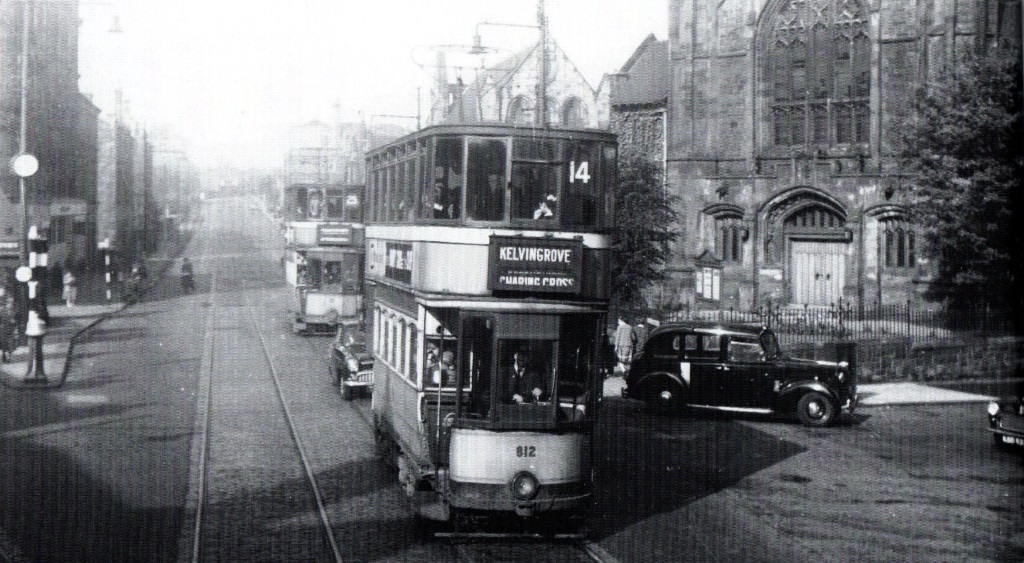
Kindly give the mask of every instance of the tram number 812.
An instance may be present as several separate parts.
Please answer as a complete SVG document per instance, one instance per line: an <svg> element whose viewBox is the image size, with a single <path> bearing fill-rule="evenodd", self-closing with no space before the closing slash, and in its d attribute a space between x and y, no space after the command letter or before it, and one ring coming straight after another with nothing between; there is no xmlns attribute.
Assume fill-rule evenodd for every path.
<svg viewBox="0 0 1024 563"><path fill-rule="evenodd" d="M536 446L517 446L516 451L518 457L536 457Z"/></svg>

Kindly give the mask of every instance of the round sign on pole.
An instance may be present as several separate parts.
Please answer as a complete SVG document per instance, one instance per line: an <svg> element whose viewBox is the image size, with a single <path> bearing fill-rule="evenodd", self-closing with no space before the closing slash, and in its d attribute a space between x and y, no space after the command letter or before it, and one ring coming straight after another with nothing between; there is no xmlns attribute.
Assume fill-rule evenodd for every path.
<svg viewBox="0 0 1024 563"><path fill-rule="evenodd" d="M24 283L29 281L32 277L32 269L27 266L21 266L16 269L15 276L18 281Z"/></svg>
<svg viewBox="0 0 1024 563"><path fill-rule="evenodd" d="M38 171L39 165L38 160L32 155L25 152L14 157L11 162L11 167L15 174L22 178L26 178L32 176Z"/></svg>

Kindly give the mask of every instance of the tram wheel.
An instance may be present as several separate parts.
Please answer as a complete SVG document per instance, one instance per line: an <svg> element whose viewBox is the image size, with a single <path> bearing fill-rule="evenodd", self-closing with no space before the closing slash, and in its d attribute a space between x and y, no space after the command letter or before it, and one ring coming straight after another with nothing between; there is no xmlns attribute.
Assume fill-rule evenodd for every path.
<svg viewBox="0 0 1024 563"><path fill-rule="evenodd" d="M397 467L394 444L389 436L383 432L375 425L374 432L375 444L375 456L389 467L393 469Z"/></svg>

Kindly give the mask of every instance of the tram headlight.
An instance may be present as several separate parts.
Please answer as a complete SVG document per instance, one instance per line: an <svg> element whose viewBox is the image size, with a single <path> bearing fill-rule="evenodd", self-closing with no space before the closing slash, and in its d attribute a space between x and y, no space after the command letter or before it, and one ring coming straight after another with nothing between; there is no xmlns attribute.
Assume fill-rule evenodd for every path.
<svg viewBox="0 0 1024 563"><path fill-rule="evenodd" d="M514 495L517 500L531 500L536 496L539 488L539 482L535 476L528 472L520 472L512 479L512 490Z"/></svg>
<svg viewBox="0 0 1024 563"><path fill-rule="evenodd" d="M987 411L990 416L994 416L998 414L1000 410L998 403L994 402L990 402L987 406Z"/></svg>

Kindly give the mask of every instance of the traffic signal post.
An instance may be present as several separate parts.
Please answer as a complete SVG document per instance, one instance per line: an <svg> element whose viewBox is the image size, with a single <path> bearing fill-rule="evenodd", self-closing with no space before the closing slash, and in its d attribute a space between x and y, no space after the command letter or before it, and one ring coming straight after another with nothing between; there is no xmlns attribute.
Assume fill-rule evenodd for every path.
<svg viewBox="0 0 1024 563"><path fill-rule="evenodd" d="M45 285L48 263L48 240L39 234L37 227L33 226L29 229L28 238L29 253L27 267L18 268L17 278L27 284L28 306L25 334L28 339L29 352L24 383L35 385L46 385L47 381L43 361L44 355L43 338L47 332L46 325L42 315L46 307Z"/></svg>

